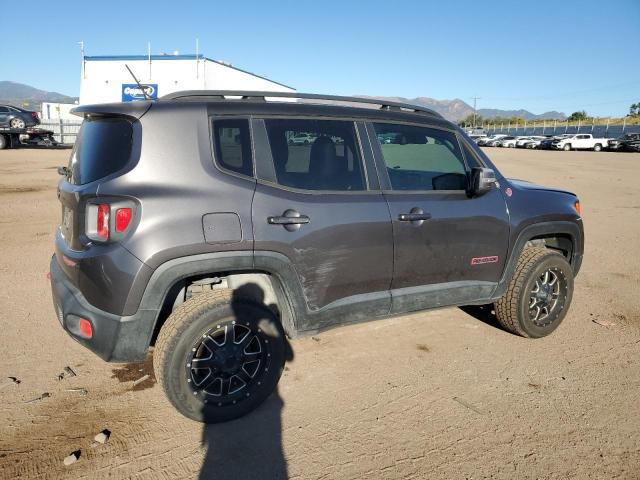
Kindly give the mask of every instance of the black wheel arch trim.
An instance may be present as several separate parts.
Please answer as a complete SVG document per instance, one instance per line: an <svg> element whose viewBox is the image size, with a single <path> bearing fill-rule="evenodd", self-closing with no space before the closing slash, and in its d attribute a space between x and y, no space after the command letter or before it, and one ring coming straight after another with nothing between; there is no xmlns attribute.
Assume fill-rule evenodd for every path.
<svg viewBox="0 0 640 480"><path fill-rule="evenodd" d="M580 223L569 221L559 220L536 223L526 226L519 231L510 247L509 256L506 266L501 278L494 291L492 297L496 299L501 297L506 291L514 272L520 255L526 244L531 240L538 237L549 236L567 236L571 239L572 249L569 260L574 272L574 276L578 274L581 266L584 244L584 239L583 230Z"/></svg>

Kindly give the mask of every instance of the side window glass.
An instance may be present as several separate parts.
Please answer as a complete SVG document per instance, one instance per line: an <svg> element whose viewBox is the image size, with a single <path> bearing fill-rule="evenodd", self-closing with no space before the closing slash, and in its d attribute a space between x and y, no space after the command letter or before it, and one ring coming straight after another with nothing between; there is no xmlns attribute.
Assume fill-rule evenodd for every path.
<svg viewBox="0 0 640 480"><path fill-rule="evenodd" d="M468 145L464 140L465 139L460 139L460 143L462 146L466 162L469 168L472 168L481 166L478 161L477 158Z"/></svg>
<svg viewBox="0 0 640 480"><path fill-rule="evenodd" d="M398 190L465 190L467 185L467 177L462 156L455 133L432 128L393 124L374 123L375 129L393 189Z"/></svg>
<svg viewBox="0 0 640 480"><path fill-rule="evenodd" d="M265 122L272 154L278 184L295 188L309 190L358 191L367 189L353 122L328 120L268 119Z"/></svg>
<svg viewBox="0 0 640 480"><path fill-rule="evenodd" d="M220 167L233 172L248 176L253 176L253 163L252 158L250 133L248 120L242 119L233 119L231 120L213 120L213 136L216 161Z"/></svg>

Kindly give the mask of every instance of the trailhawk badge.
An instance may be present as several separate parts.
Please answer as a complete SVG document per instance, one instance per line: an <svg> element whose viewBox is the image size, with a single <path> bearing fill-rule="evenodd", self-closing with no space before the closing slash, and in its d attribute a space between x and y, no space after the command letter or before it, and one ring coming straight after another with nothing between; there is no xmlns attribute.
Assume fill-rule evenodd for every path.
<svg viewBox="0 0 640 480"><path fill-rule="evenodd" d="M484 257L476 257L472 258L470 263L473 267L473 265L478 265L492 263L497 263L500 257L496 256L486 256Z"/></svg>

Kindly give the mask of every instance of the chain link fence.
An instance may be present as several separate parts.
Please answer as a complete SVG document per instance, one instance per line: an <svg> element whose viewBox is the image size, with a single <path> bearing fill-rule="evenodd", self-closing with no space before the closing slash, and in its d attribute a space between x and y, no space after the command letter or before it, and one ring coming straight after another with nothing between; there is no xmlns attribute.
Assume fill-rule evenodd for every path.
<svg viewBox="0 0 640 480"><path fill-rule="evenodd" d="M610 122L597 122L597 121L585 123L579 122L566 122L552 121L540 121L520 123L499 123L485 122L481 125L476 126L473 130L483 130L488 134L507 134L519 136L534 135L553 135L586 133L591 134L595 137L616 138L628 133L640 133L640 124L631 124L617 122L614 124Z"/></svg>

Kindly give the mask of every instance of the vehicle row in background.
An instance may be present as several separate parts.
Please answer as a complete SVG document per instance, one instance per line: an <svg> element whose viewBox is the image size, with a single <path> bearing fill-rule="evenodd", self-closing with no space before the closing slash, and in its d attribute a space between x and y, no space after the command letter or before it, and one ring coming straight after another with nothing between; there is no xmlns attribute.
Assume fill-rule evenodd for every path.
<svg viewBox="0 0 640 480"><path fill-rule="evenodd" d="M537 136L533 135L527 136L513 136L506 134L497 134L481 136L474 136L474 141L480 146L514 148L545 149L551 149L568 151L573 150L587 150L600 151L604 149L615 151L633 151L640 152L640 133L630 133L616 139L595 137L591 134L584 134L570 134Z"/></svg>

